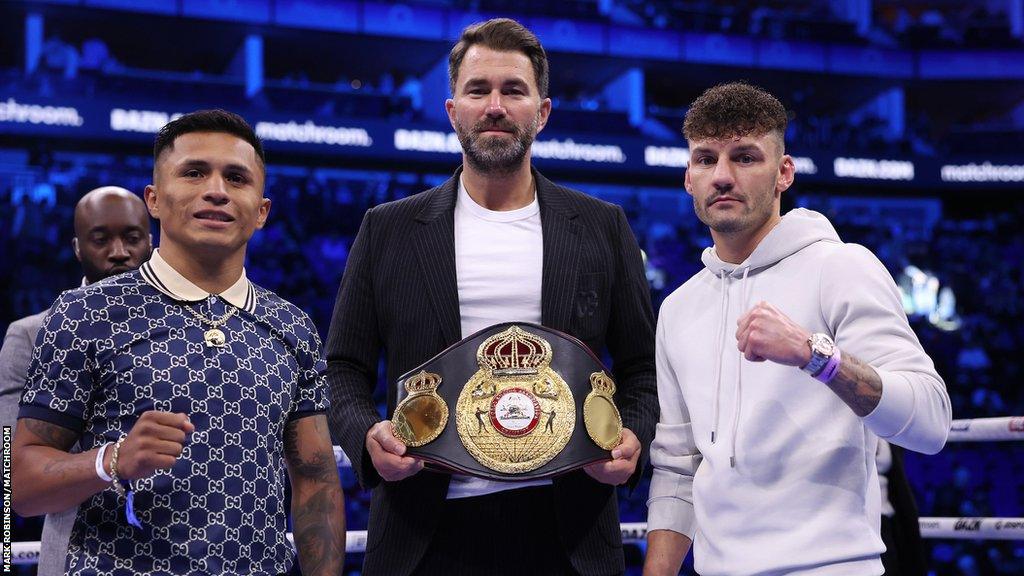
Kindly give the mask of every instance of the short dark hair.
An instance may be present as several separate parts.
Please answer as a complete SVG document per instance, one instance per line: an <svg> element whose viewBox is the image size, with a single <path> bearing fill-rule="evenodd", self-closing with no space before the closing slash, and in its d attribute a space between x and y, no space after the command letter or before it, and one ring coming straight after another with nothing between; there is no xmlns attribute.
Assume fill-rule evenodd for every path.
<svg viewBox="0 0 1024 576"><path fill-rule="evenodd" d="M464 58L470 47L480 45L499 51L515 51L524 54L531 61L540 98L547 98L549 86L548 62L545 51L538 38L529 30L517 21L507 18L495 18L485 22L473 24L464 29L460 38L449 54L449 78L451 94L455 94L457 77Z"/></svg>
<svg viewBox="0 0 1024 576"><path fill-rule="evenodd" d="M779 100L763 89L744 82L732 82L717 85L707 90L693 102L685 117L683 131L687 141L728 139L750 135L758 136L770 133L778 135L782 145L788 120L786 110Z"/></svg>
<svg viewBox="0 0 1024 576"><path fill-rule="evenodd" d="M154 165L158 162L160 155L167 149L173 150L175 140L184 134L202 132L227 133L238 137L253 146L260 163L260 167L265 170L265 155L262 143L251 126L240 115L221 109L193 111L169 122L161 128L155 139L153 154Z"/></svg>

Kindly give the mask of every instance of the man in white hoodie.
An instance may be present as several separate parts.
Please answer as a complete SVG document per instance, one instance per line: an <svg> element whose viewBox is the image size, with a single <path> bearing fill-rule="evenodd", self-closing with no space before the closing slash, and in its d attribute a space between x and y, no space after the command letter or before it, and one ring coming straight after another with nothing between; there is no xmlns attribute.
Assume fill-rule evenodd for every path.
<svg viewBox="0 0 1024 576"><path fill-rule="evenodd" d="M952 418L946 388L907 322L895 283L877 258L862 246L843 243L824 215L799 208L781 216L780 198L794 181L795 165L784 149L786 110L774 96L747 84L733 83L712 87L692 104L683 127L692 154L684 182L698 217L710 227L714 245L703 252L704 268L665 300L658 320L656 362L661 415L651 453L654 470L649 499L647 576L677 573L692 542L696 569L701 575L882 575L879 485L874 457L878 438L924 453L936 453L944 445Z"/></svg>

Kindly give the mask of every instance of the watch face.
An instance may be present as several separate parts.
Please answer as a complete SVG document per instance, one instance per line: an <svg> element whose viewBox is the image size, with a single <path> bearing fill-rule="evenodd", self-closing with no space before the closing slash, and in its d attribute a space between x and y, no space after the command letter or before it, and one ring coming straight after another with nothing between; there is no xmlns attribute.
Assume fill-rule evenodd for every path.
<svg viewBox="0 0 1024 576"><path fill-rule="evenodd" d="M831 357L834 352L834 344L831 338L824 334L817 333L812 335L811 340L811 347L813 353L827 357Z"/></svg>

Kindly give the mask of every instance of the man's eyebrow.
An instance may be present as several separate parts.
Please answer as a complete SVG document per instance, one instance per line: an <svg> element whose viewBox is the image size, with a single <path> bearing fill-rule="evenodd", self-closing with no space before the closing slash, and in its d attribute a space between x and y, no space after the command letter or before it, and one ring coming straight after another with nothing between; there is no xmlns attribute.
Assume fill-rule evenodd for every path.
<svg viewBox="0 0 1024 576"><path fill-rule="evenodd" d="M736 147L732 150L733 153L748 152L754 152L763 153L764 151L758 146L754 144L744 144Z"/></svg>
<svg viewBox="0 0 1024 576"><path fill-rule="evenodd" d="M247 174L251 174L254 172L249 167L243 164L230 163L225 167L227 171L232 171L241 172Z"/></svg>
<svg viewBox="0 0 1024 576"><path fill-rule="evenodd" d="M207 167L210 165L207 161L199 159L186 159L179 163L179 167Z"/></svg>
<svg viewBox="0 0 1024 576"><path fill-rule="evenodd" d="M200 159L186 159L179 164L179 168L208 168L212 165L207 161ZM254 171L244 164L234 163L230 163L225 166L225 171L242 172L246 174L252 174Z"/></svg>
<svg viewBox="0 0 1024 576"><path fill-rule="evenodd" d="M489 79L482 77L469 78L464 85L464 88L469 88L474 87L491 85L491 81ZM524 79L519 77L512 77L501 81L501 86L528 86L528 82Z"/></svg>
<svg viewBox="0 0 1024 576"><path fill-rule="evenodd" d="M98 225L91 228L87 231L87 234L92 234L101 233L105 234L109 232L109 226L105 224L101 225ZM144 232L143 228L137 225L131 225L129 226L123 227L122 233L139 232Z"/></svg>
<svg viewBox="0 0 1024 576"><path fill-rule="evenodd" d="M475 77L477 78L472 78L468 79L464 85L466 88L479 86L482 85L487 85L491 83L485 78L479 77Z"/></svg>

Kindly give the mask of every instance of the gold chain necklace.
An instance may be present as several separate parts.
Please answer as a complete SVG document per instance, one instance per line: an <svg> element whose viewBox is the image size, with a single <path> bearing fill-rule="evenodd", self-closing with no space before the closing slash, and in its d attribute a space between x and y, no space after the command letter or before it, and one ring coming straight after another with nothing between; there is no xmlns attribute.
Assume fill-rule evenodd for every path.
<svg viewBox="0 0 1024 576"><path fill-rule="evenodd" d="M204 316L189 306L184 307L198 320L210 328L204 332L204 340L207 346L220 348L226 346L226 334L218 328L228 321L237 311L237 307L232 306L230 310L225 315L218 319L209 319Z"/></svg>

